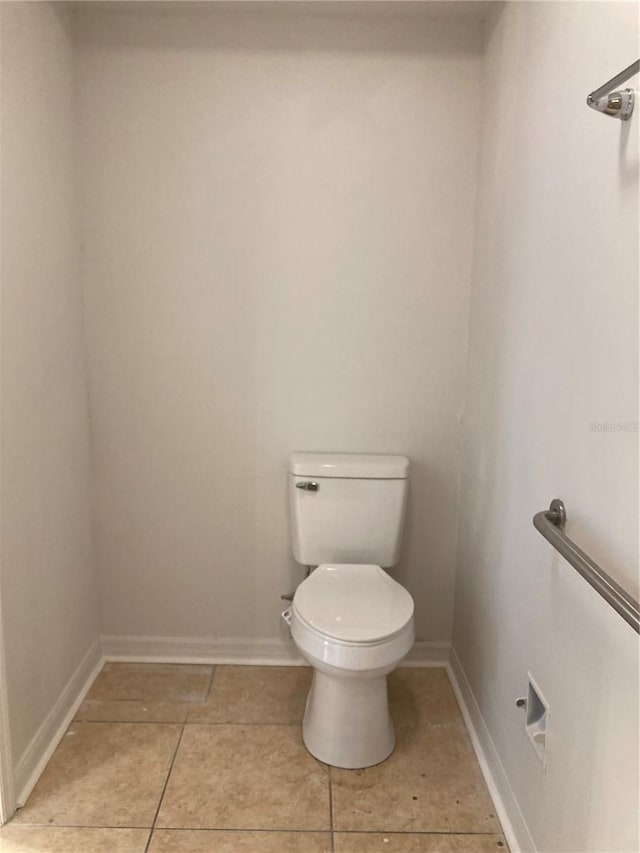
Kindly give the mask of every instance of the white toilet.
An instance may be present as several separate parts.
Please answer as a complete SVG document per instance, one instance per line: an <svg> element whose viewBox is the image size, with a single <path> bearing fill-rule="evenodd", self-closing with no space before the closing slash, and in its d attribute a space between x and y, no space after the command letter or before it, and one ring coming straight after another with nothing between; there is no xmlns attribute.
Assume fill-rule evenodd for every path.
<svg viewBox="0 0 640 853"><path fill-rule="evenodd" d="M296 562L317 568L299 585L290 608L282 614L301 653L315 669L303 723L303 739L309 751L322 762L341 768L362 768L382 762L392 753L396 740L389 713L386 677L410 651L414 641L414 603L409 593L383 570L398 561L406 504L409 462L405 456L295 453L289 459L289 495L292 546Z"/></svg>

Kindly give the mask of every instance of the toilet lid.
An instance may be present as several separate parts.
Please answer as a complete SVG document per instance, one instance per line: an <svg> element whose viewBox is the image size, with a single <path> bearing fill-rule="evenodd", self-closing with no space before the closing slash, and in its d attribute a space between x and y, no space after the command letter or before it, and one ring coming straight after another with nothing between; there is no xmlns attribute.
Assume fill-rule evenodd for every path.
<svg viewBox="0 0 640 853"><path fill-rule="evenodd" d="M375 642L390 637L403 629L413 616L414 604L411 595L382 569L376 565L326 564L318 567L297 589L293 603L294 612L304 621L320 632L334 638L354 642Z"/></svg>

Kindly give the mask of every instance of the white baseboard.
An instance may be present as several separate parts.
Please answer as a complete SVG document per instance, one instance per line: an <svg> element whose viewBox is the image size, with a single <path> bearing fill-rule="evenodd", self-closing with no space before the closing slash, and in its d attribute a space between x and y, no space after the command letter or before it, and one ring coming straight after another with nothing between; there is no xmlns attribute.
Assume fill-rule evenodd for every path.
<svg viewBox="0 0 640 853"><path fill-rule="evenodd" d="M303 665L304 661L292 641L273 639L256 639L248 640L223 638L170 637L113 636L101 636L103 659L110 661L146 662L163 663L269 665L290 666Z"/></svg>
<svg viewBox="0 0 640 853"><path fill-rule="evenodd" d="M16 806L12 752L9 724L9 713L6 686L7 682L4 651L2 640L2 610L0 606L0 826L7 822L14 814Z"/></svg>
<svg viewBox="0 0 640 853"><path fill-rule="evenodd" d="M474 749L510 849L512 853L535 853L536 848L496 748L484 720L456 651L452 647L447 671L464 719Z"/></svg>
<svg viewBox="0 0 640 853"><path fill-rule="evenodd" d="M17 792L17 807L24 805L45 767L63 736L72 719L103 664L100 645L97 640L90 648L62 691L54 705L30 742L17 764L14 773L14 785Z"/></svg>
<svg viewBox="0 0 640 853"><path fill-rule="evenodd" d="M101 640L104 659L111 661L170 663L298 666L307 664L291 640L267 639L249 640L222 638L109 636L102 636ZM446 666L449 658L450 644L446 643L418 641L401 665L411 667Z"/></svg>
<svg viewBox="0 0 640 853"><path fill-rule="evenodd" d="M438 642L416 641L413 647L406 657L399 666L404 667L446 667L449 661L451 646L450 642Z"/></svg>

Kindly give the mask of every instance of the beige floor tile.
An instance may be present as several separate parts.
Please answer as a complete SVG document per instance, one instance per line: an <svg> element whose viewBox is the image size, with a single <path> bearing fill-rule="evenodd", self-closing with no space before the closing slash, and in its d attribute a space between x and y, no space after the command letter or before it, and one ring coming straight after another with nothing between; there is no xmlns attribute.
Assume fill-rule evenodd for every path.
<svg viewBox="0 0 640 853"><path fill-rule="evenodd" d="M282 832L195 830L155 830L148 853L331 853L331 840L330 833L299 832Z"/></svg>
<svg viewBox="0 0 640 853"><path fill-rule="evenodd" d="M11 823L0 829L0 852L5 853L144 853L149 835L149 829L114 829L55 827L38 827L22 826Z"/></svg>
<svg viewBox="0 0 640 853"><path fill-rule="evenodd" d="M508 846L501 835L418 834L406 833L336 833L334 837L335 853L387 853L508 853Z"/></svg>
<svg viewBox="0 0 640 853"><path fill-rule="evenodd" d="M25 806L19 811L14 820L18 823L71 826L150 827L157 809L181 728L175 725L136 723L74 723L66 733Z"/></svg>
<svg viewBox="0 0 640 853"><path fill-rule="evenodd" d="M311 684L312 669L305 667L217 666L212 687L207 703L190 707L188 718L189 723L266 724L299 724L302 720L307 694Z"/></svg>
<svg viewBox="0 0 640 853"><path fill-rule="evenodd" d="M96 679L85 699L91 700L112 701L132 700L146 702L201 702L206 699L213 670L213 666L199 665L107 663Z"/></svg>
<svg viewBox="0 0 640 853"><path fill-rule="evenodd" d="M74 719L78 721L111 722L150 722L181 723L186 720L187 712L191 705L191 703L124 700L85 700L80 707Z"/></svg>
<svg viewBox="0 0 640 853"><path fill-rule="evenodd" d="M436 724L463 723L459 708L445 669L440 667L429 668L401 668L390 674L388 678L389 700L391 715L396 726L415 727Z"/></svg>
<svg viewBox="0 0 640 853"><path fill-rule="evenodd" d="M500 827L467 734L461 725L434 725L416 729L397 729L397 746L392 756L380 765L362 770L331 770L334 825L336 831L421 832L500 832Z"/></svg>
<svg viewBox="0 0 640 853"><path fill-rule="evenodd" d="M311 757L302 744L300 728L295 726L186 725L167 787L157 823L158 828L275 829L292 830L329 830L328 769Z"/></svg>

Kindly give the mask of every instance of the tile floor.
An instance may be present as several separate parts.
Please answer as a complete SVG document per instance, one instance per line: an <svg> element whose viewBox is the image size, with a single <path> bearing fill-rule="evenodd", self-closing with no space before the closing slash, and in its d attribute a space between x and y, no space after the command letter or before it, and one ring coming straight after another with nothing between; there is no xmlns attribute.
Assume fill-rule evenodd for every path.
<svg viewBox="0 0 640 853"><path fill-rule="evenodd" d="M397 734L397 749L386 762L370 769L352 771L330 768L311 757L302 745L301 722L312 671L296 667L206 666L106 663L28 801L9 824L0 830L0 851L7 853L331 853L507 853L507 847L444 669L401 669L389 676L390 701Z"/></svg>

